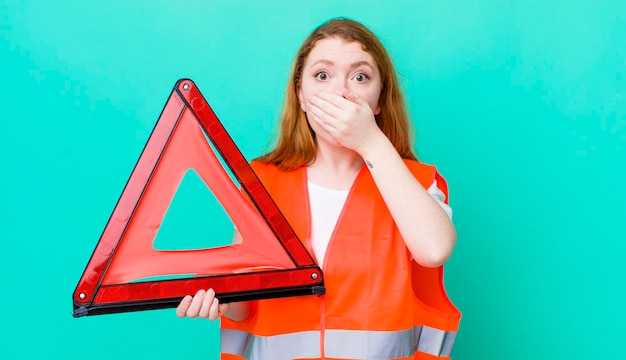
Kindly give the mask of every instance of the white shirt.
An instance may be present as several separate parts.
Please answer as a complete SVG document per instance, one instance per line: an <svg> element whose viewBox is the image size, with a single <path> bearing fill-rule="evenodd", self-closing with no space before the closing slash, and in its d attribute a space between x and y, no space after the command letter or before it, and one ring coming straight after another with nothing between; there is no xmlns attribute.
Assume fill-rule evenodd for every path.
<svg viewBox="0 0 626 360"><path fill-rule="evenodd" d="M311 239L314 252L319 264L323 264L326 251L331 237L348 195L349 190L337 190L323 187L308 180L308 188L311 217ZM427 189L428 192L443 209L450 218L452 218L452 211L449 205L445 203L445 195L437 186L436 179L431 186Z"/></svg>

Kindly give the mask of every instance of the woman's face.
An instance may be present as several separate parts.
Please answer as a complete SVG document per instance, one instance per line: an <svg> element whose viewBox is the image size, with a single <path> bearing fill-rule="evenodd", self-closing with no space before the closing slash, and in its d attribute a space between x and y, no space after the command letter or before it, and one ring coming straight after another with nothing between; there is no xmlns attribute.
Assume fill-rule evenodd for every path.
<svg viewBox="0 0 626 360"><path fill-rule="evenodd" d="M310 97L318 94L323 91L334 93L341 96L347 91L357 95L368 103L374 114L380 114L379 98L382 86L378 66L370 54L364 51L360 42L347 42L340 38L335 37L319 40L313 48L305 61L302 72L301 85L297 92L301 108L306 113L306 105Z"/></svg>

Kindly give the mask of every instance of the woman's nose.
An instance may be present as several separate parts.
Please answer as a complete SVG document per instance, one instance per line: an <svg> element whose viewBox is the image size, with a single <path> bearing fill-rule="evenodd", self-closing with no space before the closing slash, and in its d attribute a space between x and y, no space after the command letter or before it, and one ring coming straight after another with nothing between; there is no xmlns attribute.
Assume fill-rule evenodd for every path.
<svg viewBox="0 0 626 360"><path fill-rule="evenodd" d="M331 88L328 90L340 96L344 95L344 90L348 89L346 80L338 78L336 78L331 85Z"/></svg>

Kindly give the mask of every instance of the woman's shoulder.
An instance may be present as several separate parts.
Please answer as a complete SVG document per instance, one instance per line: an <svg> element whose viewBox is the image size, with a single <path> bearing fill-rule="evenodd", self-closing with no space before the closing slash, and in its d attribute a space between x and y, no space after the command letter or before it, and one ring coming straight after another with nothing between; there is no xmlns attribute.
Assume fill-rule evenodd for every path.
<svg viewBox="0 0 626 360"><path fill-rule="evenodd" d="M271 163L262 161L255 159L250 162L250 165L254 171L258 174L272 173L276 173L281 171L278 166L275 165Z"/></svg>
<svg viewBox="0 0 626 360"><path fill-rule="evenodd" d="M250 162L251 167L257 175L262 181L268 179L276 177L289 177L290 175L294 175L299 174L298 170L302 168L298 168L291 170L286 170L282 169L278 166L270 162L260 161L262 160L255 159Z"/></svg>
<svg viewBox="0 0 626 360"><path fill-rule="evenodd" d="M259 161L255 159L250 164L257 177L270 193L274 194L275 191L284 191L293 187L297 184L301 182L304 177L304 173L301 167L293 170L286 170L280 169L277 165L263 161Z"/></svg>
<svg viewBox="0 0 626 360"><path fill-rule="evenodd" d="M269 172L292 173L302 169L304 167L300 166L292 169L285 169L278 165L270 161L265 161L261 159L255 159L250 162L251 167L257 172L257 168L260 171Z"/></svg>
<svg viewBox="0 0 626 360"><path fill-rule="evenodd" d="M255 171L258 170L256 169L263 170L267 169L270 165L269 163L263 162L259 160L255 159L255 160L250 161L250 165Z"/></svg>
<svg viewBox="0 0 626 360"><path fill-rule="evenodd" d="M278 169L277 167L269 163L264 162L257 160L251 160L250 165L257 176L261 181L261 182L265 183L271 178L275 176Z"/></svg>

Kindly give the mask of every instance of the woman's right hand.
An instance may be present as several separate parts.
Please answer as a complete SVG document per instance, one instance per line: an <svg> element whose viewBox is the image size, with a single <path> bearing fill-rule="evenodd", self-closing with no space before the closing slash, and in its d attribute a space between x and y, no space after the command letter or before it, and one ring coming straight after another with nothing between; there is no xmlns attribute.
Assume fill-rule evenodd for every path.
<svg viewBox="0 0 626 360"><path fill-rule="evenodd" d="M221 317L225 313L229 306L229 304L219 304L219 300L215 296L215 291L211 289L206 290L199 290L193 297L188 295L183 298L177 308L176 311L177 316L181 318L187 317L194 318L198 317L203 318L207 318L211 320L215 320Z"/></svg>

